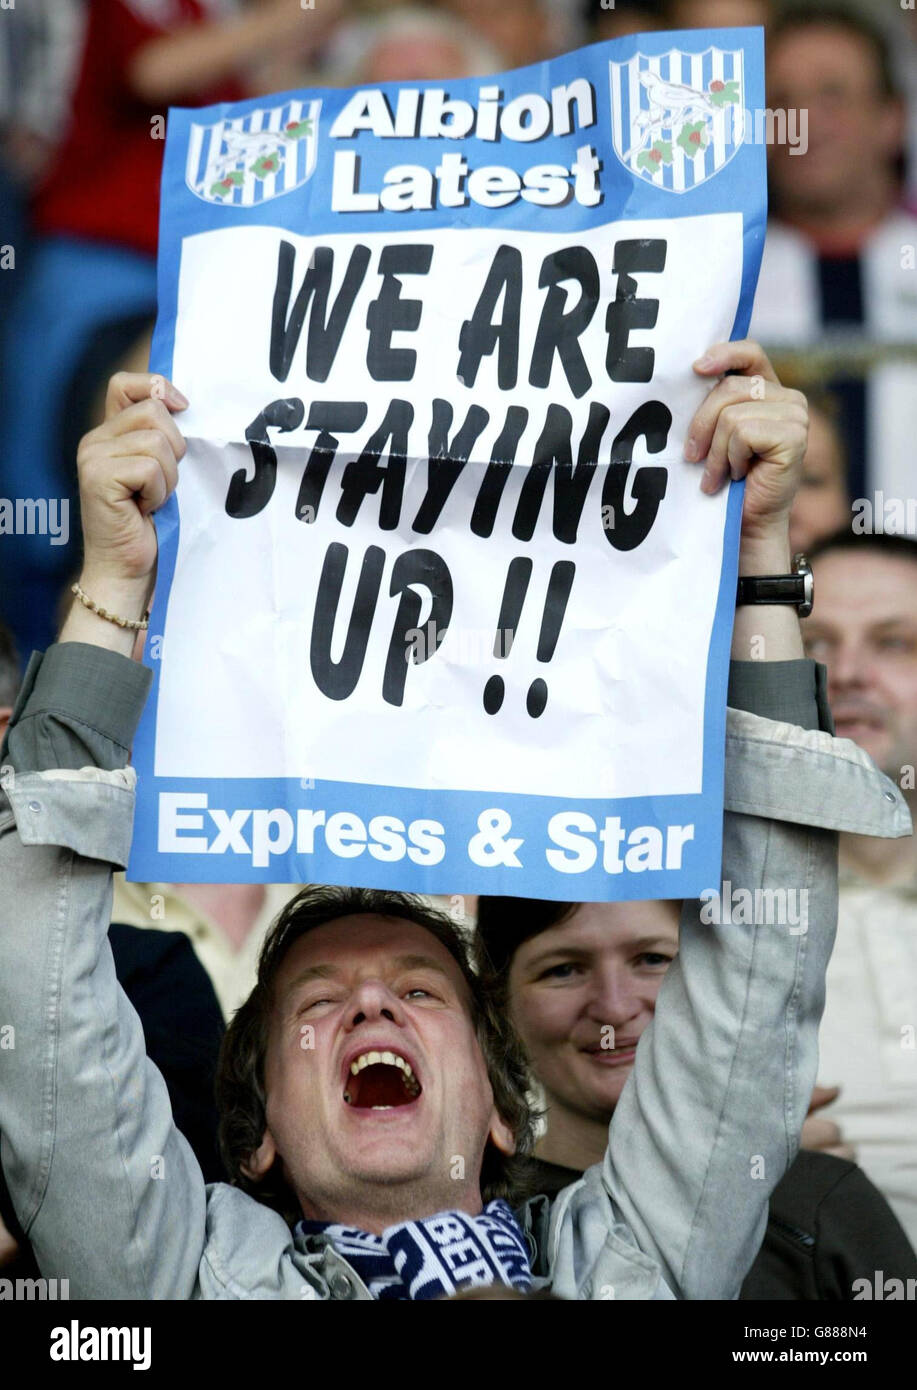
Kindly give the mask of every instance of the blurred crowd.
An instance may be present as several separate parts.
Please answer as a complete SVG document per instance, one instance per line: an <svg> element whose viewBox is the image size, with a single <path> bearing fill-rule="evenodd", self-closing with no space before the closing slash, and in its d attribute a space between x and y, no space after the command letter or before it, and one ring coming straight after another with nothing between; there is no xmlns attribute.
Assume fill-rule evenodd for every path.
<svg viewBox="0 0 917 1390"><path fill-rule="evenodd" d="M779 143L768 149L770 219L751 332L767 348L782 381L807 393L812 421L802 484L791 519L791 547L812 556L818 602L805 628L808 652L827 667L829 699L838 735L852 739L913 799L917 750L917 270L917 12L900 6L775 5L763 0L624 0L586 7L571 0L437 0L409 7L368 0L249 0L19 0L0 15L0 496L67 500L68 535L0 534L0 727L10 715L24 657L54 640L68 583L79 566L76 442L99 420L105 381L117 369L145 370L156 303L158 188L166 110L302 87L472 76L533 63L582 44L648 30L765 25L769 108L808 112L805 154ZM842 834L839 939L830 968L819 1080L799 1159L775 1193L764 1249L746 1284L745 1298L847 1298L854 1274L917 1269L917 851L914 840L887 841ZM597 1159L629 1067L622 1065L600 1077L561 1065L567 1044L604 1019L635 1049L678 943L677 917L666 903L603 906L457 897L460 919L499 960L508 999L549 1117L537 1149L541 1190L558 1190ZM212 1083L222 1027L251 990L267 925L296 887L133 884L116 883L112 945L121 981L144 1020L148 1049L168 1081L175 1111L209 1179L220 1177ZM13 1213L0 1202L0 1259L28 1257ZM552 984L576 978L562 1005Z"/></svg>

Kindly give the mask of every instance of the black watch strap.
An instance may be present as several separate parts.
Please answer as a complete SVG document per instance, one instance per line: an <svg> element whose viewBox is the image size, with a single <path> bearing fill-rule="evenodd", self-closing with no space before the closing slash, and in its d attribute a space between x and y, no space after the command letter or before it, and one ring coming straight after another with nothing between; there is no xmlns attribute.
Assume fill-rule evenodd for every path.
<svg viewBox="0 0 917 1390"><path fill-rule="evenodd" d="M814 585L811 568L804 555L799 554L794 557L794 573L770 576L743 576L738 580L736 605L792 605L797 607L799 617L807 617L813 610Z"/></svg>

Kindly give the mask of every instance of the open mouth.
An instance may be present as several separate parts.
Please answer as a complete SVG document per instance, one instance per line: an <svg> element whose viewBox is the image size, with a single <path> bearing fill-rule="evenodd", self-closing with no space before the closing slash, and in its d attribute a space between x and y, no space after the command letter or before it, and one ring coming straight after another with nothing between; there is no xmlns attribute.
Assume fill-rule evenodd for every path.
<svg viewBox="0 0 917 1390"><path fill-rule="evenodd" d="M409 1063L397 1053L386 1051L369 1051L358 1056L351 1062L344 1097L345 1103L358 1109L388 1110L413 1103L421 1093L422 1088Z"/></svg>

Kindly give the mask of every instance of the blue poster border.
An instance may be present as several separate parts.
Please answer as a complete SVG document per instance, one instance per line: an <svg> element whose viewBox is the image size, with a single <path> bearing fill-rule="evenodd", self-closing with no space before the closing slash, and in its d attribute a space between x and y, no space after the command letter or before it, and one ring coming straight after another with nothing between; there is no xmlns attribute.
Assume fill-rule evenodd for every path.
<svg viewBox="0 0 917 1390"><path fill-rule="evenodd" d="M159 570L145 659L154 680L133 753L140 787L128 878L139 881L318 882L445 894L471 892L592 901L694 897L720 881L726 702L744 483L732 483L729 492L719 588L706 665L702 789L699 794L613 799L566 798L377 786L324 781L305 787L295 779L174 779L154 775L155 733L160 688L161 648L180 537L180 514L175 495L157 515ZM256 810L357 812L366 826L377 815L397 816L404 824L434 820L444 827L443 837L427 834L426 847L441 837L446 850L439 862L420 862L424 851L404 834L404 854L389 862L353 837L348 858L331 852L319 832L312 852L284 851L257 867L241 853L203 853L191 847L207 828L202 810L184 807L177 822L183 849L169 853L159 850L159 801L162 793L202 797L226 814L251 810L239 842L250 842ZM257 99L232 106L170 110L165 155L159 261L159 310L151 352L151 370L171 377L183 237L226 225L277 225L269 203L250 208L208 208L185 187L182 157L190 122L244 114L259 107ZM746 336L763 248L766 216L763 151L748 143L732 157L728 199L717 176L686 194L672 195L618 169L614 186L629 182L619 211L605 206L589 226L621 217L655 219L754 208L753 216L743 211L743 267L740 297L731 339ZM594 63L667 53L673 46L699 52L714 44L745 50L747 108L764 109L762 30L732 29L641 34L595 45L552 61L552 81L567 82ZM665 837L666 827L694 825L693 839L683 841L680 866L617 872L603 867L604 849L596 834L608 816L627 827L652 827ZM552 816L571 810L593 819L598 830L581 836L596 843L596 863L571 873L548 866L546 827ZM513 822L502 842L523 839L514 863L471 863L466 846L479 829L478 816L495 808L505 811ZM533 67L498 76L508 92L538 85L540 74ZM551 231L574 231L583 210L567 207L558 209ZM353 214L347 231L383 230L392 223ZM413 213L411 230L447 224L439 213ZM315 89L305 93L271 95L275 104L290 96L341 100L341 92ZM596 80L597 128L607 118L608 88ZM473 90L494 78L448 83L451 95ZM399 140L391 140L386 155L397 163ZM443 84L419 82L409 84L422 90ZM320 234L337 222L309 228ZM474 225L475 217L463 215L463 225ZM512 164L504 145L500 160Z"/></svg>

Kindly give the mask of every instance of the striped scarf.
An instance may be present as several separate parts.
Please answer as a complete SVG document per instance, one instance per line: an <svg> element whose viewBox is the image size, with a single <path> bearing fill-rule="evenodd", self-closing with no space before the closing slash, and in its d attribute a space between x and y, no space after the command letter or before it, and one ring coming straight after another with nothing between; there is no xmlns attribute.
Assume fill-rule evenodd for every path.
<svg viewBox="0 0 917 1390"><path fill-rule="evenodd" d="M295 1234L303 1236L322 1233L329 1237L336 1251L351 1265L376 1299L427 1300L446 1297L463 1289L500 1283L524 1290L531 1288L532 1280L526 1241L513 1213L505 1200L490 1201L478 1217L451 1210L421 1220L399 1223L388 1228L379 1236L338 1224L301 1220Z"/></svg>

